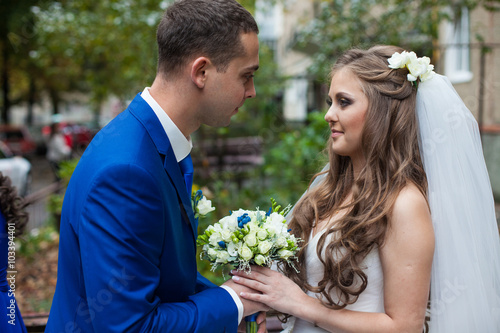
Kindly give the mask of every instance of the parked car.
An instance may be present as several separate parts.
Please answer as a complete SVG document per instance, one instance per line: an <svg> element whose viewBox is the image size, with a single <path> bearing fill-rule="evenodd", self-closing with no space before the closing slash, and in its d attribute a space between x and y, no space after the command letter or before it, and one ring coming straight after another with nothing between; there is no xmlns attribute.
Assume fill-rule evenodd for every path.
<svg viewBox="0 0 500 333"><path fill-rule="evenodd" d="M5 176L11 177L10 178L13 186L16 187L17 191L20 196L25 196L28 194L31 184L32 179L31 168L31 164L28 160L23 157L13 155L9 149L4 143L0 141L0 172Z"/></svg>
<svg viewBox="0 0 500 333"><path fill-rule="evenodd" d="M37 147L36 143L33 139L27 127L23 126L7 125L0 125L0 141L4 142L7 146L10 151L15 155L19 155L24 156L29 155L35 153Z"/></svg>
<svg viewBox="0 0 500 333"><path fill-rule="evenodd" d="M61 133L65 136L66 142L73 150L75 152L81 152L85 149L92 139L93 137L91 130L87 127L83 125L78 124L69 122L60 122L59 126ZM46 141L50 135L51 131L51 126L44 126L42 129L42 134Z"/></svg>

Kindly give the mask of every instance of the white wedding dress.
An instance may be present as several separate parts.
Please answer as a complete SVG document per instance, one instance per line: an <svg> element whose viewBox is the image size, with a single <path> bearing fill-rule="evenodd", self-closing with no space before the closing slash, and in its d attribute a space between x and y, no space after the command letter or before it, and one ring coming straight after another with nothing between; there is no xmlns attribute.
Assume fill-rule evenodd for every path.
<svg viewBox="0 0 500 333"><path fill-rule="evenodd" d="M363 261L361 266L368 278L368 283L367 287L360 295L357 301L353 304L346 306L346 309L365 312L384 312L383 279L383 273L379 255L378 246L371 251ZM324 229L311 238L306 250L306 257L307 279L309 284L316 287L318 283L322 278L324 273L323 266L317 255L316 249L318 241L326 229ZM289 323L284 324L285 332L302 333L321 333L328 332L321 328L313 326L315 325L300 318L289 319ZM309 296L315 297L318 295L308 291ZM333 300L337 299L335 295L332 295ZM292 325L293 331L290 330ZM332 238L332 235L327 236Z"/></svg>

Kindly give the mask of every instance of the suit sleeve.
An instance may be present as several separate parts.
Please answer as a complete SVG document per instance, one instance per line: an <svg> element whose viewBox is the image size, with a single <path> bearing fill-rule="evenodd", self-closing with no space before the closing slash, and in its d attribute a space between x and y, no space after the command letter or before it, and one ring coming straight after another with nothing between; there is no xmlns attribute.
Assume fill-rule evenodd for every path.
<svg viewBox="0 0 500 333"><path fill-rule="evenodd" d="M213 283L209 280L203 276L198 272L197 275L197 282L196 291L199 292L205 290L209 288L212 288L219 287Z"/></svg>
<svg viewBox="0 0 500 333"><path fill-rule="evenodd" d="M82 258L83 277L87 302L82 301L77 312L87 314L96 332L236 332L238 315L236 306L230 295L221 288L210 285L198 275L203 290L191 296L188 301L176 303L161 303L155 292L159 285L160 277L159 261L163 250L164 235L163 207L159 185L152 175L142 168L132 165L117 165L100 172L94 181L87 196L85 207L82 212L79 235Z"/></svg>

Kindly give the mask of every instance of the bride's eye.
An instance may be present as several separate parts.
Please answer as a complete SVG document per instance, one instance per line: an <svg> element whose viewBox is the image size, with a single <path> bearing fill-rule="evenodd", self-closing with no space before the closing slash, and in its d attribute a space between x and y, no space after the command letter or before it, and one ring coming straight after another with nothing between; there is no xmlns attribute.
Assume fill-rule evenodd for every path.
<svg viewBox="0 0 500 333"><path fill-rule="evenodd" d="M333 102L332 104L332 99L331 98L327 98L326 101L326 102L328 106L332 106Z"/></svg>
<svg viewBox="0 0 500 333"><path fill-rule="evenodd" d="M350 100L349 100L345 98L339 98L338 102L341 107L346 107L351 104Z"/></svg>

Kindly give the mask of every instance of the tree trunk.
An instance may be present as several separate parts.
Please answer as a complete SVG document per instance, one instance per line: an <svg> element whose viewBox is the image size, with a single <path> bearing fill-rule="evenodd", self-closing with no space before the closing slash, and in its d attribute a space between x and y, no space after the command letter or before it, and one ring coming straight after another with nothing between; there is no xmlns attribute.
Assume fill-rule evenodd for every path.
<svg viewBox="0 0 500 333"><path fill-rule="evenodd" d="M8 40L5 39L2 43L3 44L2 53L2 83L3 101L3 105L1 117L3 123L7 125L10 121L9 115L11 103L9 95L10 89L9 82L8 59L9 55L8 48Z"/></svg>
<svg viewBox="0 0 500 333"><path fill-rule="evenodd" d="M49 92L53 109L53 113L54 115L59 114L59 95L57 91L55 89L51 88L50 88Z"/></svg>
<svg viewBox="0 0 500 333"><path fill-rule="evenodd" d="M26 124L29 126L33 125L33 107L35 103L35 99L36 89L34 78L30 75L29 82L29 87L28 104L27 113Z"/></svg>

